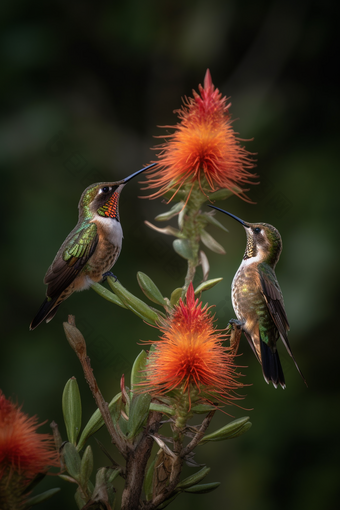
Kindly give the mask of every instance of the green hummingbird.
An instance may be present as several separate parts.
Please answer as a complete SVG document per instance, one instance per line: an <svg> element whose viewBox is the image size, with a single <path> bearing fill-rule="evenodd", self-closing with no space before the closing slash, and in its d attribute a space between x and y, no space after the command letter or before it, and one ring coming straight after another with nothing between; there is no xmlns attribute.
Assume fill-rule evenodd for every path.
<svg viewBox="0 0 340 510"><path fill-rule="evenodd" d="M267 383L272 382L275 388L279 385L285 389L285 380L277 349L277 340L281 339L288 353L292 358L299 373L306 384L305 379L301 372L293 355L288 339L289 325L284 305L283 296L275 272L275 268L282 250L282 241L281 236L277 229L271 225L264 223L248 223L234 215L220 208L211 205L209 206L228 215L243 225L247 236L247 243L242 262L235 275L232 284L232 302L238 321L235 321L242 329L256 357L261 364L264 378Z"/></svg>
<svg viewBox="0 0 340 510"><path fill-rule="evenodd" d="M78 223L67 237L57 253L43 280L47 287L45 300L30 325L30 330L34 329L45 319L47 323L54 317L60 304L74 292L88 289L93 283L102 281L106 276L114 276L110 270L117 260L121 250L123 234L119 216L119 196L126 183L136 176L155 165L154 163L117 182L101 182L90 185L82 194L78 206L79 212Z"/></svg>

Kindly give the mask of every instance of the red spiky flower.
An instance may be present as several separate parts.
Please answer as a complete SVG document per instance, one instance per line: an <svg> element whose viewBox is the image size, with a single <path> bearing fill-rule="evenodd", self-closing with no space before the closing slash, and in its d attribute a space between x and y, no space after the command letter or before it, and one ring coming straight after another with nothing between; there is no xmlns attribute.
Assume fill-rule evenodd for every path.
<svg viewBox="0 0 340 510"><path fill-rule="evenodd" d="M171 190L175 193L184 185L188 184L188 198L195 182L198 181L200 187L204 194L223 188L226 188L245 199L247 198L241 186L245 183L250 183L253 176L248 170L254 167L254 161L250 158L250 154L240 145L240 141L233 129L226 97L222 97L221 93L214 87L208 68L204 81L204 88L199 84L199 94L193 91L193 98L184 98L182 109L174 110L181 122L174 126L162 126L166 128L174 128L174 133L160 137L167 138L166 142L160 145L161 151L158 155L159 160L157 165L147 173L148 188L160 188L148 198L158 197Z"/></svg>
<svg viewBox="0 0 340 510"><path fill-rule="evenodd" d="M233 392L244 385L236 381L238 375L235 363L235 352L230 348L223 346L222 342L226 339L226 335L214 328L213 319L206 304L202 309L202 302L195 298L193 286L190 282L186 298L186 304L180 299L179 305L175 307L170 317L162 322L159 327L163 334L161 338L154 343L154 350L149 353L144 385L153 396L162 396L177 389L181 395L187 394L189 403L195 393L195 400L229 402L239 397Z"/></svg>
<svg viewBox="0 0 340 510"><path fill-rule="evenodd" d="M4 488L10 487L12 479L18 490L18 481L20 481L19 486L24 487L39 473L46 472L47 468L51 466L59 466L58 455L55 449L52 436L48 434L41 434L37 433L38 423L37 417L31 417L22 412L21 408L5 398L0 390L0 501L3 483L5 479Z"/></svg>

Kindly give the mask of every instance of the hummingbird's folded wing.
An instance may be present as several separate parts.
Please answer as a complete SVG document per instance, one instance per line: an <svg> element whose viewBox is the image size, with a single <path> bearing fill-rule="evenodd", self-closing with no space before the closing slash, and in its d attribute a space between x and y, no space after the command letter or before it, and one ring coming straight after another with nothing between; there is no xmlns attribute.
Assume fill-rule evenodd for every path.
<svg viewBox="0 0 340 510"><path fill-rule="evenodd" d="M270 313L283 341L289 346L287 334L289 330L289 322L285 311L282 293L273 269L268 264L260 264L259 267L260 278L262 287L262 292L267 304Z"/></svg>
<svg viewBox="0 0 340 510"><path fill-rule="evenodd" d="M97 226L93 223L87 223L71 233L60 249L55 259L46 274L44 281L48 286L47 291L47 296L51 298L59 296L75 279L80 272L84 267L94 252L98 242Z"/></svg>

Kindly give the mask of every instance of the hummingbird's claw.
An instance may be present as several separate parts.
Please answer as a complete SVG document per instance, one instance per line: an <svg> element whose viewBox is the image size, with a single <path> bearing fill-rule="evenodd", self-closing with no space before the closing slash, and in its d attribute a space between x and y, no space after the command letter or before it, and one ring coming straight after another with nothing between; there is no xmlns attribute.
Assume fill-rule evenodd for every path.
<svg viewBox="0 0 340 510"><path fill-rule="evenodd" d="M232 330L233 330L235 325L237 329L243 328L242 327L245 323L246 322L235 319L230 319L228 323L228 327L230 325Z"/></svg>
<svg viewBox="0 0 340 510"><path fill-rule="evenodd" d="M103 274L102 275L103 279L103 283L105 281L107 277L111 277L114 278L115 282L118 280L117 276L112 273L111 271L108 271Z"/></svg>

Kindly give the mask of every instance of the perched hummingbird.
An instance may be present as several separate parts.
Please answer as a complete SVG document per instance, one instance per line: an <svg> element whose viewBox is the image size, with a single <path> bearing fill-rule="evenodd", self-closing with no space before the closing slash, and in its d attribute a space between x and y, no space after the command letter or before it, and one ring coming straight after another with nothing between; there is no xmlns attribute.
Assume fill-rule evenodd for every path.
<svg viewBox="0 0 340 510"><path fill-rule="evenodd" d="M119 216L118 202L120 194L126 183L155 164L154 163L117 182L104 182L92 184L82 194L78 206L79 212L78 223L65 240L48 270L43 281L47 285L46 298L30 325L31 331L35 328L45 319L47 323L54 317L60 304L74 292L88 289L93 283L101 281L105 277L109 275L113 276L109 271L116 261L121 251L123 234Z"/></svg>
<svg viewBox="0 0 340 510"><path fill-rule="evenodd" d="M264 223L248 223L228 212L214 206L209 206L228 215L242 224L245 229L247 237L247 243L242 262L234 277L232 284L232 302L238 321L255 355L262 366L263 376L267 383L271 381L276 388L279 384L285 389L285 380L277 349L277 340L281 338L298 371L305 382L304 378L291 351L288 339L289 325L284 306L283 297L275 272L275 268L282 250L282 239L277 229L271 225Z"/></svg>

